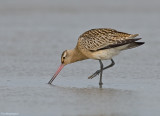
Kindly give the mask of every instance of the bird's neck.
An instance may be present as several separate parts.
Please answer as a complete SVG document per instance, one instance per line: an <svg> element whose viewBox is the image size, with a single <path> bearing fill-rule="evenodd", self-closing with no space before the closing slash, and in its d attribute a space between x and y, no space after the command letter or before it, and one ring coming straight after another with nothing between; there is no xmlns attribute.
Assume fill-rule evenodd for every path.
<svg viewBox="0 0 160 116"><path fill-rule="evenodd" d="M75 63L73 62L84 60L88 58L82 54L76 46L76 48L69 50L68 50L71 57L70 62L71 63Z"/></svg>

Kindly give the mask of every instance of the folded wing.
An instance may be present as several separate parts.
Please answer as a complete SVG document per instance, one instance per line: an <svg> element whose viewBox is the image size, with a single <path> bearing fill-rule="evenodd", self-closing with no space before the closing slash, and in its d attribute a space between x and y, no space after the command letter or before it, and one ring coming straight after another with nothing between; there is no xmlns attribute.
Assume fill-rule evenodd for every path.
<svg viewBox="0 0 160 116"><path fill-rule="evenodd" d="M81 46L82 46L88 50L92 51L96 51L106 49L108 49L120 46L134 42L142 38L134 38L139 35L137 34L130 34L122 32L117 31L112 29L102 28L98 29L93 29L86 32L82 34L79 38L79 39Z"/></svg>

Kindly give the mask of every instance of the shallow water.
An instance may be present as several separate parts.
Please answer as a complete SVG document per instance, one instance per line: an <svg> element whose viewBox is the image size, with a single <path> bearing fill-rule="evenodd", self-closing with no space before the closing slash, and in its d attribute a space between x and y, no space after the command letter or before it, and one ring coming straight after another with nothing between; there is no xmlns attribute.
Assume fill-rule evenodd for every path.
<svg viewBox="0 0 160 116"><path fill-rule="evenodd" d="M160 26L159 22L160 18L159 9L160 11L160 4L158 0L148 1L141 0L131 1L123 0L120 2L102 0L100 3L94 0L92 2L84 0L69 0L69 2L56 0L52 1L48 0L16 0L12 1L1 1L0 8L0 81L0 116L12 115L27 116L49 116L53 115L60 116L152 116L160 116L160 71L159 73L160 61L159 47ZM88 29L102 27L113 28L130 33L139 33L143 39L141 40L146 42L144 46L122 52L122 53L114 58L116 65L108 70L104 71L103 78L103 89L98 89L98 76L92 80L86 79L100 67L98 61L92 60L88 60L71 64L65 67L58 76L53 83L53 85L48 85L47 83L57 69L60 64L60 56L63 50L73 48L76 44L78 36ZM106 66L111 61L103 61Z"/></svg>

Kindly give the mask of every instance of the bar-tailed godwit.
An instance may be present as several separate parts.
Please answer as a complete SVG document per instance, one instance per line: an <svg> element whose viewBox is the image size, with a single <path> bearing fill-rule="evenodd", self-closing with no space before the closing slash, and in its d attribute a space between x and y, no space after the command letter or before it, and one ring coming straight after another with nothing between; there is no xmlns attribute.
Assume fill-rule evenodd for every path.
<svg viewBox="0 0 160 116"><path fill-rule="evenodd" d="M66 50L62 53L61 58L61 64L60 66L54 75L48 83L49 84L53 83L52 82L56 77L65 65L79 61L87 59L92 59L99 60L100 66L100 70L98 70L90 76L87 78L91 79L97 75L100 74L99 87L102 88L102 71L113 66L115 63L112 58L114 56L119 54L120 52L120 51L132 48L137 47L145 43L143 42L137 42L135 41L142 39L140 38L135 38L139 35L137 34L130 34L122 32L117 31L117 30L106 28L99 28L97 29L92 29L83 33L79 38L77 44L75 48L70 50ZM111 60L111 64L105 67L103 65L102 60Z"/></svg>

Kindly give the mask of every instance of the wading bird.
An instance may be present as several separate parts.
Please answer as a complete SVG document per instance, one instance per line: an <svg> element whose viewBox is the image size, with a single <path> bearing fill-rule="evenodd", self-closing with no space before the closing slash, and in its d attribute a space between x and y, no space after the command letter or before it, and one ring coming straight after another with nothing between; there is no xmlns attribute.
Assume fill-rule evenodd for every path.
<svg viewBox="0 0 160 116"><path fill-rule="evenodd" d="M66 50L62 53L61 58L61 64L60 66L54 75L48 83L49 84L51 84L56 77L65 65L79 61L89 59L94 59L99 61L100 65L100 70L98 70L90 76L89 75L88 79L91 79L97 75L100 74L99 87L102 88L102 76L103 70L104 70L113 66L115 63L112 58L114 56L119 54L120 52L120 51L132 48L137 47L145 43L143 42L136 42L142 38L135 38L139 35L137 34L130 34L122 32L117 31L117 30L106 28L99 28L97 29L92 29L83 33L78 39L78 40L77 44L75 48L70 50ZM105 67L103 65L102 60L111 60L111 64Z"/></svg>

